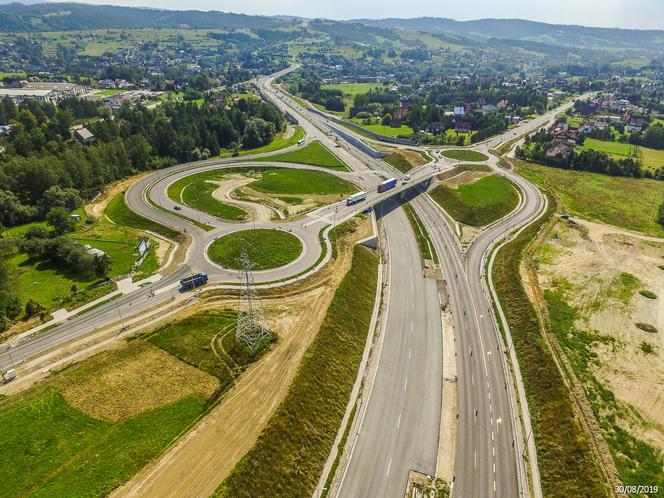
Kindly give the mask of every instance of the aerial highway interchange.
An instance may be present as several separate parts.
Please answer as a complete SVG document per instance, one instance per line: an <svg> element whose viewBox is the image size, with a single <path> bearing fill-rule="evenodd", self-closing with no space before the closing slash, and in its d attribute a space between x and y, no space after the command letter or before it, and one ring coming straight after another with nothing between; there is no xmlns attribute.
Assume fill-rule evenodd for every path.
<svg viewBox="0 0 664 498"><path fill-rule="evenodd" d="M461 247L451 225L425 191L435 176L459 164L428 148L432 161L410 172L408 182L388 164L363 152L344 139L333 122L300 106L273 83L297 65L254 82L263 95L303 126L307 141L318 140L338 155L351 171L325 171L345 179L368 193L367 200L348 207L343 200L308 213L303 221L278 222L278 228L298 236L305 248L300 258L281 268L255 272L257 285L284 285L325 265L318 233L371 207L384 228L389 265L389 291L377 365L368 378L368 397L359 410L357 432L350 438L350 456L340 474L337 497L403 496L410 469L434 476L441 456L439 449L441 410L446 402L442 395L443 373L443 326L441 304L452 314L457 391L456 454L441 454L454 461L453 497L540 495L533 438L528 436L529 422L514 356L499 334L486 278L487 256L495 245L542 213L546 200L535 187L519 175L500 167L491 151L503 143L540 128L565 109L569 103L484 142L473 145L470 149L485 153L491 170L510 179L519 189L521 200L516 210L482 231L468 248ZM195 272L207 272L212 286L232 286L236 281L235 272L217 265L206 256L206 249L217 237L252 225L226 222L183 205L176 217L167 190L174 181L205 170L234 167L267 166L323 170L315 166L270 162L252 163L251 156L176 165L144 176L127 190L125 201L134 212L189 235L191 241L182 264L170 274L98 308L42 332L0 345L0 362L29 363L71 341L81 339L102 328L121 324L129 318L157 312L175 300L190 299L179 291L179 280ZM423 277L417 241L403 210L399 208L398 197L408 198L429 232L441 264L443 283ZM400 179L395 188L383 194L375 191L380 181L394 176ZM192 223L192 219L213 227L207 231ZM271 228L275 223L256 223L255 228ZM359 139L351 130L340 130Z"/></svg>

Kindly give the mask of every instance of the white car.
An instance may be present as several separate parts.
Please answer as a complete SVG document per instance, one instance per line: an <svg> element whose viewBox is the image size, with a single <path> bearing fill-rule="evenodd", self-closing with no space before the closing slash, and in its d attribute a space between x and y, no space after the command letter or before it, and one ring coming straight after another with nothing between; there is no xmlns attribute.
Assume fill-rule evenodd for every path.
<svg viewBox="0 0 664 498"><path fill-rule="evenodd" d="M402 180L402 183L406 183L411 180L411 176L409 175L405 175Z"/></svg>

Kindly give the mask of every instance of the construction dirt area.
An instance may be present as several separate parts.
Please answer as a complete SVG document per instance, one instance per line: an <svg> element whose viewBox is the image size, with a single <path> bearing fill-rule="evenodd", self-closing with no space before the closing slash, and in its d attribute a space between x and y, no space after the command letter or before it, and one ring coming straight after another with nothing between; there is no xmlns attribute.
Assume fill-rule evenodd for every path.
<svg viewBox="0 0 664 498"><path fill-rule="evenodd" d="M543 301L547 291L554 293L575 311L574 329L566 336L566 354L571 352L573 364L575 354L588 346L591 356L587 361L592 375L603 388L612 392L620 407L617 424L660 451L664 451L664 319L664 240L636 234L605 225L575 219L570 221L559 219L534 255L534 264L541 293L529 286L530 299ZM637 417L629 415L631 408L637 411ZM547 307L545 301L538 303L540 307ZM580 344L578 351L571 345Z"/></svg>
<svg viewBox="0 0 664 498"><path fill-rule="evenodd" d="M252 447L274 412L287 393L304 353L313 340L323 320L335 290L350 267L352 260L352 241L362 239L371 233L371 223L367 220L359 224L351 235L341 239L337 257L318 273L309 278L286 287L268 290L263 293L266 316L272 329L278 334L279 340L266 355L247 369L232 388L202 420L174 446L154 462L148 465L131 480L112 494L116 496L171 496L208 497L230 473L236 464ZM234 305L235 299L230 300L225 291L212 291L190 313Z"/></svg>

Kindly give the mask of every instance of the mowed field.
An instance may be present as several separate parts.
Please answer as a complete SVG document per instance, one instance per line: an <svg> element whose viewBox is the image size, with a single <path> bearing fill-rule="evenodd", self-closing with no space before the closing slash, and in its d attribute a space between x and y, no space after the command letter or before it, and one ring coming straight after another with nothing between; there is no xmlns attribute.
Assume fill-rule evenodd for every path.
<svg viewBox="0 0 664 498"><path fill-rule="evenodd" d="M373 89L380 89L384 88L383 85L374 83L342 83L340 84L327 84L321 85L321 89L326 90L341 90L344 94L353 96L357 94L366 93Z"/></svg>
<svg viewBox="0 0 664 498"><path fill-rule="evenodd" d="M457 221L464 224L477 227L485 226L503 217L517 207L519 200L518 192L510 182L501 176L495 175L485 176L469 183L461 183L456 189L443 183L436 186L429 194L448 214Z"/></svg>
<svg viewBox="0 0 664 498"><path fill-rule="evenodd" d="M254 265L254 270L264 270L283 266L295 260L302 253L303 245L299 238L289 233L274 229L258 229L254 230L243 230L226 235L214 241L208 249L208 255L213 262L236 270L242 268L240 258L245 249Z"/></svg>
<svg viewBox="0 0 664 498"><path fill-rule="evenodd" d="M149 461L157 456L206 412L210 402L230 387L237 376L269 347L269 340L254 353L236 342L234 336L235 312L223 310L196 314L136 339L117 349L104 352L54 374L45 381L21 393L0 399L0 458L11 465L0 465L0 496L57 496L78 497L103 496L130 478Z"/></svg>
<svg viewBox="0 0 664 498"><path fill-rule="evenodd" d="M644 170L656 170L664 166L664 150L660 150L644 147L631 145L627 143L606 141L599 140L590 138L586 138L583 145L578 148L582 150L589 150L591 149L605 152L615 158L620 159L632 156L636 157L642 161Z"/></svg>
<svg viewBox="0 0 664 498"><path fill-rule="evenodd" d="M564 204L566 210L575 216L659 237L664 237L664 228L657 223L657 214L659 206L664 202L664 182L655 180L617 177L586 172L571 171L524 162L519 162L519 172L535 183L554 192Z"/></svg>

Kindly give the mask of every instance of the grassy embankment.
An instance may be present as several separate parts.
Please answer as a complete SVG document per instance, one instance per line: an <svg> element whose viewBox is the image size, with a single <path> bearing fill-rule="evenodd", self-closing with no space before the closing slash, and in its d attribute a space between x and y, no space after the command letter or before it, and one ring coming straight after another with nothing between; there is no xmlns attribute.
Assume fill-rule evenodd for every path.
<svg viewBox="0 0 664 498"><path fill-rule="evenodd" d="M276 137L269 144L253 149L243 149L239 151L239 156L267 153L279 150L296 144L301 139L304 137L304 132L303 128L295 125L293 134L288 138L284 138L284 133ZM234 154L229 150L222 150L218 157L230 157Z"/></svg>
<svg viewBox="0 0 664 498"><path fill-rule="evenodd" d="M391 149L386 149L395 151L388 155L383 160L394 167L402 173L406 173L412 169L412 168L420 166L430 161L425 152L406 149L401 149L397 150Z"/></svg>
<svg viewBox="0 0 664 498"><path fill-rule="evenodd" d="M245 247L249 257L254 264L254 270L265 270L283 266L297 259L302 252L303 247L299 238L289 233L274 229L241 230L224 236L214 241L208 249L208 255L211 260L221 265L234 269L242 268L239 259Z"/></svg>
<svg viewBox="0 0 664 498"><path fill-rule="evenodd" d="M664 200L664 182L654 180L617 177L586 172L571 171L519 161L519 172L531 181L553 192L558 197L569 213L582 218L664 238L664 228L657 223L657 212L660 205Z"/></svg>
<svg viewBox="0 0 664 498"><path fill-rule="evenodd" d="M111 221L119 225L135 228L141 230L151 231L163 236L172 240L179 240L180 232L148 219L135 213L129 209L126 205L123 192L115 196L109 203L104 213Z"/></svg>
<svg viewBox="0 0 664 498"><path fill-rule="evenodd" d="M487 161L489 158L484 154L473 150L457 149L453 150L448 150L441 152L441 155L448 158L464 161L475 162Z"/></svg>
<svg viewBox="0 0 664 498"><path fill-rule="evenodd" d="M256 159L257 161L272 162L282 162L303 164L317 166L339 170L348 170L347 166L335 155L320 142L316 140L296 149L279 154L264 157Z"/></svg>
<svg viewBox="0 0 664 498"><path fill-rule="evenodd" d="M416 237L421 257L424 260L430 260L437 264L439 263L438 256L428 232L422 221L409 202L402 205L402 206L410 222Z"/></svg>
<svg viewBox="0 0 664 498"><path fill-rule="evenodd" d="M248 214L245 210L233 205L218 201L213 196L213 192L219 187L214 183L204 180L202 181L194 181L186 185L181 191L182 202L186 205L208 213L225 220L238 221L245 220Z"/></svg>
<svg viewBox="0 0 664 498"><path fill-rule="evenodd" d="M240 461L231 474L221 485L214 495L220 497L300 497L311 496L332 446L346 407L359 366L370 322L375 298L378 258L371 250L360 246L355 246L352 268L345 276L332 301L320 330L304 357L288 394L260 436L254 448Z"/></svg>
<svg viewBox="0 0 664 498"><path fill-rule="evenodd" d="M509 213L518 205L519 197L517 190L508 180L498 175L490 175L470 183L460 185L457 190L442 184L435 187L429 194L448 214L457 221L464 224L477 227L485 226L501 218Z"/></svg>
<svg viewBox="0 0 664 498"><path fill-rule="evenodd" d="M81 497L106 495L129 479L149 461L156 457L206 412L211 402L228 389L240 373L269 347L269 340L255 355L234 341L235 313L229 310L202 313L172 324L131 342L119 349L102 353L53 375L46 381L22 393L0 399L0 458L13 464L0 466L0 496L58 496Z"/></svg>
<svg viewBox="0 0 664 498"><path fill-rule="evenodd" d="M498 251L493 268L494 285L509 325L527 395L537 450L538 462L544 495L552 498L578 496L608 497L609 493L591 449L589 441L577 419L568 388L541 333L536 312L519 277L519 269L524 253L540 229L554 213L556 203L551 201L546 214L538 221L529 226L515 239Z"/></svg>

